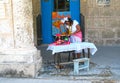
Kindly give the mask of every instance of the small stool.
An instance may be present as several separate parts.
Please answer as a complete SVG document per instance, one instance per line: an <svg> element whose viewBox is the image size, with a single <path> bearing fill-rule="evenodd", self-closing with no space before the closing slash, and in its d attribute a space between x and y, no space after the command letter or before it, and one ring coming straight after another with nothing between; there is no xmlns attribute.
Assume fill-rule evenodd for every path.
<svg viewBox="0 0 120 83"><path fill-rule="evenodd" d="M89 70L89 58L78 58L80 59L75 59L73 60L74 64L74 75L78 75L79 74L79 70L83 69L87 69L88 72ZM82 63L83 61L83 64L80 64L80 61Z"/></svg>

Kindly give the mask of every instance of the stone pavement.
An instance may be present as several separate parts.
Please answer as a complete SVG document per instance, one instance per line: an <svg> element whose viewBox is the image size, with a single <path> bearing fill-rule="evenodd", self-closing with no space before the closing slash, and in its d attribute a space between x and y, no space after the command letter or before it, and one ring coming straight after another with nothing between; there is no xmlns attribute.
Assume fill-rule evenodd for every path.
<svg viewBox="0 0 120 83"><path fill-rule="evenodd" d="M91 56L90 61L90 70L88 72L85 70L80 70L80 74L78 76L74 76L73 71L73 64L66 65L65 64L61 70L55 68L54 64L53 63L53 55L50 54L52 54L51 51L47 51L46 48L47 50L47 45L42 45L37 48L41 50L41 52L43 59L43 67L40 71L40 73L38 77L39 78L54 78L58 79L62 78L63 80L63 78L68 79L68 78L73 79L90 79L88 80L97 79L106 79L111 80L109 79L115 80L119 80L120 78L120 60L119 62L120 56L120 46L95 46L99 49L98 50L95 54L96 55ZM62 58L66 60L68 58L64 57L68 55L63 53L62 56Z"/></svg>
<svg viewBox="0 0 120 83"><path fill-rule="evenodd" d="M73 79L75 80L61 79L32 79L28 78L30 79L24 78L0 78L0 83L120 83L120 81L118 80L81 80Z"/></svg>
<svg viewBox="0 0 120 83"><path fill-rule="evenodd" d="M41 50L41 55L43 59L43 66L42 68L39 72L39 76L38 76L35 78L0 78L0 83L54 83L52 82L59 83L77 83L120 83L120 50L120 46L97 46L98 50L95 54L94 56L91 56L90 61L90 70L88 72L85 70L80 70L80 74L78 76L74 76L73 73L73 64L66 65L65 64L61 70L57 69L53 63L53 56L51 51L47 51L47 45L41 45L38 47L37 48ZM68 58L64 57L68 55L67 54L63 54L63 58L66 60Z"/></svg>

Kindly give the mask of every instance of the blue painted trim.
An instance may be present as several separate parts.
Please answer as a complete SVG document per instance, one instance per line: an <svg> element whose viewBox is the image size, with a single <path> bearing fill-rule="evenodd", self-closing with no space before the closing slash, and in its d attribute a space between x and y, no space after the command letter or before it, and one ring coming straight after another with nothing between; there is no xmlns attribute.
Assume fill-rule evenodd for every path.
<svg viewBox="0 0 120 83"><path fill-rule="evenodd" d="M80 0L70 0L70 6L71 18L77 20L80 24Z"/></svg>
<svg viewBox="0 0 120 83"><path fill-rule="evenodd" d="M52 30L52 12L53 8L52 5L53 7L53 2L52 1L54 0L48 0L44 1L46 0L41 0L41 12L42 18L41 16L42 22L42 40L43 38L42 43L47 44L51 43L52 41L53 43Z"/></svg>

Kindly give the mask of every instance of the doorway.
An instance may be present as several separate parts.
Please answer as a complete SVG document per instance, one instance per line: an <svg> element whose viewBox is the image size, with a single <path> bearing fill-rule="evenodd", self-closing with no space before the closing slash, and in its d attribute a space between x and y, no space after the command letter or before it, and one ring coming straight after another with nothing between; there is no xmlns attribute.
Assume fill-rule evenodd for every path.
<svg viewBox="0 0 120 83"><path fill-rule="evenodd" d="M57 20L58 19L62 18L62 16L67 16L69 15L72 19L76 19L79 23L80 21L80 0L41 0L41 21L42 41L43 44L48 44L53 42L54 40L53 36L55 31L57 32L57 30L54 30L52 25L54 18L53 20L53 13L55 14L54 16L57 16Z"/></svg>

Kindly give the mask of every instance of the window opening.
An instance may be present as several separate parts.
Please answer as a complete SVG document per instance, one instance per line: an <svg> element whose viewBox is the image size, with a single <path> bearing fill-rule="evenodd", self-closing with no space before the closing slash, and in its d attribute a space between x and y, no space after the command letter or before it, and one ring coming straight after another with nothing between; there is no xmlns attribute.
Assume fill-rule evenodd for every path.
<svg viewBox="0 0 120 83"><path fill-rule="evenodd" d="M70 0L54 0L54 11L58 12L61 11L69 11L70 10L69 5L70 7Z"/></svg>

